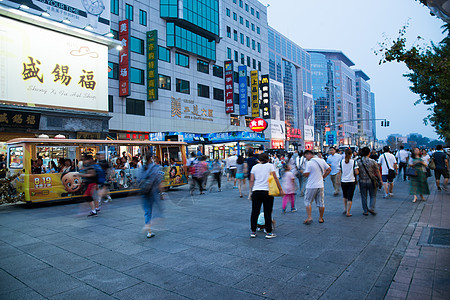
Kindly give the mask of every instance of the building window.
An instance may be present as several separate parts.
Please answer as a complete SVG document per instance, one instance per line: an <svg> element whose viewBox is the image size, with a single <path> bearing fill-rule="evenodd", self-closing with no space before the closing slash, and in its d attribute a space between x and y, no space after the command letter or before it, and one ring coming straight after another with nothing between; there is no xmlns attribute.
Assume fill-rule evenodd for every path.
<svg viewBox="0 0 450 300"><path fill-rule="evenodd" d="M255 12L254 8L251 8L250 12L251 10L251 15L254 15L255 13Z"/></svg>
<svg viewBox="0 0 450 300"><path fill-rule="evenodd" d="M119 39L119 32L115 30L111 29L110 31L113 35L113 38L117 40Z"/></svg>
<svg viewBox="0 0 450 300"><path fill-rule="evenodd" d="M239 101L240 101L239 97L239 93L234 93L234 104L239 105L240 104Z"/></svg>
<svg viewBox="0 0 450 300"><path fill-rule="evenodd" d="M260 27L258 27L256 28L257 34L260 34Z"/></svg>
<svg viewBox="0 0 450 300"><path fill-rule="evenodd" d="M221 101L224 101L224 90L216 88L213 88L213 99Z"/></svg>
<svg viewBox="0 0 450 300"><path fill-rule="evenodd" d="M159 74L158 86L160 89L171 90L171 77Z"/></svg>
<svg viewBox="0 0 450 300"><path fill-rule="evenodd" d="M252 61L253 67L253 69L257 70L256 69L256 61L254 58Z"/></svg>
<svg viewBox="0 0 450 300"><path fill-rule="evenodd" d="M109 62L108 63L109 68L111 68L111 71L108 72L108 78L112 79L116 79L117 80L119 76L118 77L119 69L119 65L117 63Z"/></svg>
<svg viewBox="0 0 450 300"><path fill-rule="evenodd" d="M256 18L259 19L260 18L260 14L259 11L256 11Z"/></svg>
<svg viewBox="0 0 450 300"><path fill-rule="evenodd" d="M241 32L240 36L240 40L241 44L244 44L244 36Z"/></svg>
<svg viewBox="0 0 450 300"><path fill-rule="evenodd" d="M244 24L244 20L242 16L240 16L239 19L240 24L244 25L242 24Z"/></svg>
<svg viewBox="0 0 450 300"><path fill-rule="evenodd" d="M213 76L221 78L223 78L223 67L217 65L213 65Z"/></svg>
<svg viewBox="0 0 450 300"><path fill-rule="evenodd" d="M241 65L244 65L245 63L245 58L244 54L241 53Z"/></svg>
<svg viewBox="0 0 450 300"><path fill-rule="evenodd" d="M144 85L144 70L139 69L135 68L130 68L130 82L142 85Z"/></svg>
<svg viewBox="0 0 450 300"><path fill-rule="evenodd" d="M251 23L251 27L252 31L255 31L255 24Z"/></svg>
<svg viewBox="0 0 450 300"><path fill-rule="evenodd" d="M197 62L197 71L207 74L209 74L209 63L205 61L201 60L198 59Z"/></svg>
<svg viewBox="0 0 450 300"><path fill-rule="evenodd" d="M248 20L246 20L246 27L249 28L250 27L249 23L250 24Z"/></svg>
<svg viewBox="0 0 450 300"><path fill-rule="evenodd" d="M258 41L257 46L257 50L260 54L261 52L261 45Z"/></svg>
<svg viewBox="0 0 450 300"><path fill-rule="evenodd" d="M252 49L255 50L256 48L256 44L255 40L252 39Z"/></svg>
<svg viewBox="0 0 450 300"><path fill-rule="evenodd" d="M234 40L237 41L238 41L238 35L237 30L233 30Z"/></svg>
<svg viewBox="0 0 450 300"><path fill-rule="evenodd" d="M112 95L108 95L108 112L113 112L113 97Z"/></svg>
<svg viewBox="0 0 450 300"><path fill-rule="evenodd" d="M239 76L238 72L234 71L233 74L234 78L234 82L237 83L239 83ZM238 93L237 95L239 95ZM239 101L238 102L239 104Z"/></svg>
<svg viewBox="0 0 450 300"><path fill-rule="evenodd" d="M230 38L231 38L231 29L228 25L227 27L227 37Z"/></svg>
<svg viewBox="0 0 450 300"><path fill-rule="evenodd" d="M353 95L352 90L353 90L352 86L353 88L353 82L351 78L347 76L346 77L346 88L347 94L352 95Z"/></svg>
<svg viewBox="0 0 450 300"><path fill-rule="evenodd" d="M189 94L190 94L190 82L185 80L179 79L177 77L176 82L176 91L180 93Z"/></svg>
<svg viewBox="0 0 450 300"><path fill-rule="evenodd" d="M230 53L232 53L230 48L227 47L227 57L228 59L232 59L232 54Z"/></svg>
<svg viewBox="0 0 450 300"><path fill-rule="evenodd" d="M227 8L226 10L226 14L229 18L230 16L230 9Z"/></svg>
<svg viewBox="0 0 450 300"><path fill-rule="evenodd" d="M144 41L141 39L131 36L130 39L130 51L141 54L144 54Z"/></svg>
<svg viewBox="0 0 450 300"><path fill-rule="evenodd" d="M119 14L119 0L111 0L111 13L117 15Z"/></svg>
<svg viewBox="0 0 450 300"><path fill-rule="evenodd" d="M233 20L237 21L237 14L233 12Z"/></svg>
<svg viewBox="0 0 450 300"><path fill-rule="evenodd" d="M170 63L170 50L167 48L160 46L158 46L158 58L163 61L165 61Z"/></svg>
<svg viewBox="0 0 450 300"><path fill-rule="evenodd" d="M262 62L258 61L258 70L261 71L261 63Z"/></svg>
<svg viewBox="0 0 450 300"><path fill-rule="evenodd" d="M246 39L246 43L247 47L250 47L250 39L247 35Z"/></svg>
<svg viewBox="0 0 450 300"><path fill-rule="evenodd" d="M248 13L249 10L249 8L248 4L245 4L245 9Z"/></svg>
<svg viewBox="0 0 450 300"><path fill-rule="evenodd" d="M176 65L178 65L184 67L189 68L189 56L182 54L178 52L177 51L175 55L176 57Z"/></svg>
<svg viewBox="0 0 450 300"><path fill-rule="evenodd" d="M133 21L133 6L128 4L126 4L126 16L125 16L127 20Z"/></svg>
<svg viewBox="0 0 450 300"><path fill-rule="evenodd" d="M140 10L139 13L139 24L144 25L142 26L147 26L147 12L143 10Z"/></svg>
<svg viewBox="0 0 450 300"><path fill-rule="evenodd" d="M127 98L126 101L126 114L138 115L145 116L145 101L142 100L132 99Z"/></svg>
<svg viewBox="0 0 450 300"><path fill-rule="evenodd" d="M243 5L243 1L241 0L239 0L239 5L242 9Z"/></svg>
<svg viewBox="0 0 450 300"><path fill-rule="evenodd" d="M240 118L239 116L234 114L230 114L230 125L235 126L240 126Z"/></svg>
<svg viewBox="0 0 450 300"><path fill-rule="evenodd" d="M247 56L247 66L250 67L251 65L251 60L249 56Z"/></svg>
<svg viewBox="0 0 450 300"><path fill-rule="evenodd" d="M235 62L238 62L238 51L234 51L234 58Z"/></svg>
<svg viewBox="0 0 450 300"><path fill-rule="evenodd" d="M201 97L207 98L211 97L209 95L209 86L204 85L200 84L197 85L198 91L198 96Z"/></svg>
<svg viewBox="0 0 450 300"><path fill-rule="evenodd" d="M233 3L236 4L237 2L237 0L233 0Z"/></svg>

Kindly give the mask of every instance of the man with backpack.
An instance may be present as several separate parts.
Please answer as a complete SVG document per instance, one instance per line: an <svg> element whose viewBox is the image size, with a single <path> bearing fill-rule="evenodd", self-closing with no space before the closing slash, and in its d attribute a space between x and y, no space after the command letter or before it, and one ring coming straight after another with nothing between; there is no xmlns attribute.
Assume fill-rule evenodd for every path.
<svg viewBox="0 0 450 300"><path fill-rule="evenodd" d="M153 163L151 154L147 153L145 156L146 163L140 170L138 178L138 182L140 190L142 196L144 213L145 223L144 229L147 233L147 238L152 238L154 235L151 230L151 223L153 212L156 207L161 211L161 208L159 200L160 198L159 194L162 190L162 182L161 167L158 165Z"/></svg>

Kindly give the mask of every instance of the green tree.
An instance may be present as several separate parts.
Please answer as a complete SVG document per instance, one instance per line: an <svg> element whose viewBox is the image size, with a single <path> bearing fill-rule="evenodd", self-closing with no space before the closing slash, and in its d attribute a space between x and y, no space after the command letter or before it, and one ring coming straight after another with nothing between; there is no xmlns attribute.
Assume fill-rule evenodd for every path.
<svg viewBox="0 0 450 300"><path fill-rule="evenodd" d="M443 26L447 36L438 44L433 44L431 46L423 47L417 45L407 49L405 35L407 26L404 26L399 32L399 37L393 41L386 41L380 44L380 49L375 53L383 55L380 64L395 61L405 63L410 72L404 75L412 84L410 90L420 96L420 99L415 102L415 104L423 103L430 106L429 109L430 113L424 120L425 125L430 123L435 129L439 136L450 142L450 40L450 23ZM423 4L426 1L419 1Z"/></svg>

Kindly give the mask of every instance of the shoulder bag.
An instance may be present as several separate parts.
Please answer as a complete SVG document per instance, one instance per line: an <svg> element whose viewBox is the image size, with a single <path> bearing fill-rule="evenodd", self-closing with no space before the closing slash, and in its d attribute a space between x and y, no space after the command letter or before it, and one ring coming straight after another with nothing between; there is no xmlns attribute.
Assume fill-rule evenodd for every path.
<svg viewBox="0 0 450 300"><path fill-rule="evenodd" d="M417 177L418 175L417 171L414 167L410 166L406 169L405 175L411 177Z"/></svg>
<svg viewBox="0 0 450 300"><path fill-rule="evenodd" d="M383 154L386 164L388 168L388 175L387 175L389 180L393 180L396 176L396 173L394 169L391 169L387 161L385 154Z"/></svg>
<svg viewBox="0 0 450 300"><path fill-rule="evenodd" d="M269 186L269 196L275 196L273 197L280 196L280 192L278 188L277 184L274 177L273 178L272 172L269 176L268 180Z"/></svg>
<svg viewBox="0 0 450 300"><path fill-rule="evenodd" d="M430 161L428 165L428 168L432 170L435 170L436 166L435 163L434 154L433 154L430 159Z"/></svg>
<svg viewBox="0 0 450 300"><path fill-rule="evenodd" d="M364 163L363 162L362 157L360 160L363 167L366 173L370 179L375 189L381 188L382 186L382 185L377 175L374 179L368 171Z"/></svg>

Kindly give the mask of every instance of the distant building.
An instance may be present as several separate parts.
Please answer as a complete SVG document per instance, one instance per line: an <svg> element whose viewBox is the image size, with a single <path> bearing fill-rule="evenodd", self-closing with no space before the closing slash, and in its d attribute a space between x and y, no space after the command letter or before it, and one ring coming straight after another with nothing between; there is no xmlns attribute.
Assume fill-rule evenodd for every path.
<svg viewBox="0 0 450 300"><path fill-rule="evenodd" d="M371 111L372 125L372 135L375 142L377 138L376 131L376 123L375 102L375 95L372 91L370 94Z"/></svg>
<svg viewBox="0 0 450 300"><path fill-rule="evenodd" d="M372 101L370 87L369 83L367 81L371 79L361 70L355 70L356 80L356 90L357 112L358 125L358 134L357 138L358 140L357 144L362 145L369 144L372 139L374 138L372 129L373 125L372 119Z"/></svg>

